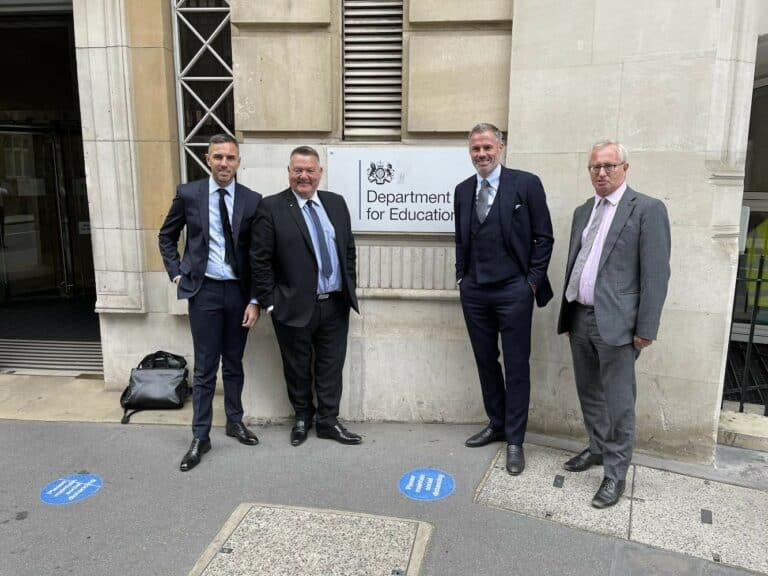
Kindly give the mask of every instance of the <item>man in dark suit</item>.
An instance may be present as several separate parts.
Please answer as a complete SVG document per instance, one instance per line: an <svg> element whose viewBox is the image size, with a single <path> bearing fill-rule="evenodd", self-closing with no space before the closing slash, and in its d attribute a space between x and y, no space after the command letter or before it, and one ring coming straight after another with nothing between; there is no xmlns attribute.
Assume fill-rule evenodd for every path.
<svg viewBox="0 0 768 576"><path fill-rule="evenodd" d="M194 348L193 417L193 442L179 465L182 471L190 471L211 448L209 435L212 419L212 405L218 368L221 361L227 422L226 434L247 445L258 445L258 438L242 423L243 411L241 396L244 380L242 361L248 331L259 319L259 306L253 295L249 257L252 227L261 195L237 183L235 179L240 160L238 142L229 135L216 135L210 139L206 161L211 170L211 178L180 185L159 234L159 246L168 275L177 286L179 299L188 299L189 316ZM178 242L181 232L186 226L186 243L183 258L179 257Z"/></svg>
<svg viewBox="0 0 768 576"><path fill-rule="evenodd" d="M356 255L349 212L342 196L317 189L323 172L317 151L306 145L292 150L288 170L290 188L262 200L253 232L252 265L255 294L261 305L271 316L280 348L289 398L295 413L295 422L290 435L291 445L298 446L304 442L316 416L317 437L333 439L344 444L360 444L362 437L349 431L338 422L339 405L342 392L342 371L345 361L350 308L358 311L356 291ZM313 401L313 383L317 399L317 408Z"/></svg>
<svg viewBox="0 0 768 576"><path fill-rule="evenodd" d="M634 440L636 387L635 362L641 351L656 339L670 274L670 229L666 208L661 201L639 193L626 185L627 153L623 145L614 141L600 141L593 147L588 167L596 194L575 210L572 225L564 291L558 325L558 333L569 333L577 389L590 446L564 464L566 470L577 472L602 463L605 476L591 503L595 508L606 508L617 503L625 488L625 478L631 460Z"/></svg>
<svg viewBox="0 0 768 576"><path fill-rule="evenodd" d="M507 471L514 476L523 472L525 465L523 445L527 423L530 389L529 362L533 300L543 307L553 296L547 273L554 242L550 217L542 184L534 174L504 167L500 163L504 149L503 134L492 124L479 124L470 131L469 152L477 173L458 185L454 196L456 257L456 275L462 307L478 370L485 408L490 424L466 441L467 447L479 447L498 440L507 441ZM498 334L502 340L504 372L499 363Z"/></svg>

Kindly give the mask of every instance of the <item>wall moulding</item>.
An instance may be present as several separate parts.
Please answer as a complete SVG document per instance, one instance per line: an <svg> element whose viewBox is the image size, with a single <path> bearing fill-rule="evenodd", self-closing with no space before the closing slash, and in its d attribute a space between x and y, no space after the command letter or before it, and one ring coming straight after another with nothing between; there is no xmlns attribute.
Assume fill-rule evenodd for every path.
<svg viewBox="0 0 768 576"><path fill-rule="evenodd" d="M86 168L86 182L92 222L123 233L110 234L108 245L94 248L94 255L103 252L105 261L101 267L96 265L97 311L113 313L146 313L143 272L144 254L140 233L141 201L137 175L137 154L135 142L133 75L131 63L131 49L128 44L126 5L124 0L74 0L75 42L77 53L78 80L81 114L84 119L83 140ZM107 262L136 262L133 270L109 270ZM108 64L106 71L94 65L107 60Z"/></svg>

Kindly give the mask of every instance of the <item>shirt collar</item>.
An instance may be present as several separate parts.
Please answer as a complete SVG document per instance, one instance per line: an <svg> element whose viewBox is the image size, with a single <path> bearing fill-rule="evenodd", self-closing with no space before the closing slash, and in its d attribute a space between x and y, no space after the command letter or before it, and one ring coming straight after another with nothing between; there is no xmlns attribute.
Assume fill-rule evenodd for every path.
<svg viewBox="0 0 768 576"><path fill-rule="evenodd" d="M494 190L498 190L502 165L498 164L486 179ZM483 179L483 177L479 174L477 174L477 187L479 188Z"/></svg>
<svg viewBox="0 0 768 576"><path fill-rule="evenodd" d="M301 210L310 199L315 203L322 206L319 196L316 189L311 198L304 198L291 189L291 191L296 199Z"/></svg>
<svg viewBox="0 0 768 576"><path fill-rule="evenodd" d="M623 195L627 188L626 180L624 181L617 189L610 194L604 197L595 194L595 206L599 202L601 198L604 198L615 207L619 203Z"/></svg>
<svg viewBox="0 0 768 576"><path fill-rule="evenodd" d="M209 178L209 194L212 194L218 191L222 187L215 181L211 175ZM234 178L226 187L223 187L228 193L228 195L234 196L236 182Z"/></svg>

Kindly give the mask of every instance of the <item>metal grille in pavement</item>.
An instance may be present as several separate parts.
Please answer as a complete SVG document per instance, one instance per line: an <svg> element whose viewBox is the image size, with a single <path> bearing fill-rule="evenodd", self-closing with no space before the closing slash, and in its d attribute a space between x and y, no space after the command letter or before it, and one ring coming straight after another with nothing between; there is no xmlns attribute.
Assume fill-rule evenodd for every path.
<svg viewBox="0 0 768 576"><path fill-rule="evenodd" d="M0 370L50 370L73 371L84 373L103 373L101 342L37 340L7 339L0 339Z"/></svg>

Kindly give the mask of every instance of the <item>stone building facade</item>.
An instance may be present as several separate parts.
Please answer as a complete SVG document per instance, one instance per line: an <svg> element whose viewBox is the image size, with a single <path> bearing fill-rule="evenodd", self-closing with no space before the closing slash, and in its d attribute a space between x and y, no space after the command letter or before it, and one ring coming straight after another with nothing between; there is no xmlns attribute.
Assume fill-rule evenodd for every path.
<svg viewBox="0 0 768 576"><path fill-rule="evenodd" d="M241 181L266 195L287 186L285 168L291 148L304 143L318 148L326 164L328 148L349 146L446 147L465 146L468 128L480 121L496 123L508 136L506 165L536 172L544 183L555 229L555 249L550 269L555 294L561 293L572 210L593 193L586 168L590 143L606 137L621 140L630 152L629 183L638 190L665 200L672 224L672 277L658 341L643 354L638 364L638 449L701 462L712 461L716 439L735 280L747 137L759 34L768 34L768 11L759 0L687 0L676 2L497 0L404 0L402 14L402 89L400 130L385 140L355 136L344 122L344 2L340 0L234 0L230 1L236 134L242 143ZM132 365L148 350L169 349L193 357L185 305L177 303L157 250L156 236L181 175L172 3L167 0L73 0L81 113L106 386L121 388ZM446 233L358 233L357 238L361 315L352 319L341 417L354 420L478 422L485 418L475 368L453 280L453 237ZM555 333L558 300L534 313L530 430L560 436L584 436L567 340ZM249 418L268 421L290 417L278 349L270 323L263 318L251 332L246 353L245 409ZM440 173L440 164L423 168Z"/></svg>

